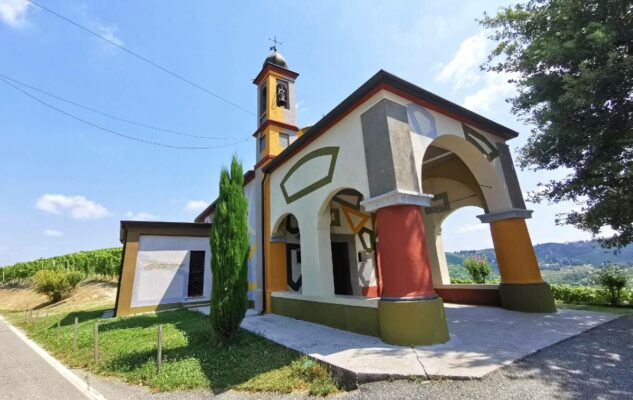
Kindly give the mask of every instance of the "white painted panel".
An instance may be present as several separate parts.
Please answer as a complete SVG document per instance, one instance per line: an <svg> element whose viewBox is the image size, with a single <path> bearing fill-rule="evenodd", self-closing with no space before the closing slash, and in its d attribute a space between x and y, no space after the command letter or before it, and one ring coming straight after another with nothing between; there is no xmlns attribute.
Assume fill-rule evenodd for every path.
<svg viewBox="0 0 633 400"><path fill-rule="evenodd" d="M166 236L140 235L132 298L132 307L136 307L192 301L208 300L210 298L211 282L209 238L202 237ZM187 295L189 264L189 254L191 250L205 251L204 295L190 300Z"/></svg>

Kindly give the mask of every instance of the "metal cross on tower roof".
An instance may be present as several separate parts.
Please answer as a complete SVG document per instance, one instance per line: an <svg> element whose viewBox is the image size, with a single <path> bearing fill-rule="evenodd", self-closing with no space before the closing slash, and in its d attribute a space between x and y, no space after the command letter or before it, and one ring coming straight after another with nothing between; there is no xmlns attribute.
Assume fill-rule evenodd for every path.
<svg viewBox="0 0 633 400"><path fill-rule="evenodd" d="M273 46L270 47L270 51L271 50L276 52L277 51L277 47L278 43L279 45L283 44L283 43L277 40L276 35L271 39L272 38L267 39L272 42L273 42Z"/></svg>

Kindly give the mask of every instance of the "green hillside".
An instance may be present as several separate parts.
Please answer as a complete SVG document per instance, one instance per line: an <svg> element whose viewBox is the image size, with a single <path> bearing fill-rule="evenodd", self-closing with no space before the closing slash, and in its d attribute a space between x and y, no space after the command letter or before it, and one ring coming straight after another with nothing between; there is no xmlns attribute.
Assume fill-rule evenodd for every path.
<svg viewBox="0 0 633 400"><path fill-rule="evenodd" d="M596 241L580 241L564 243L546 243L533 246L545 280L551 283L562 283L578 285L592 285L592 274L603 265L612 263L627 266L627 272L633 280L633 245L629 245L618 252L602 248ZM479 250L467 250L450 253L446 252L447 262L450 266L449 270L452 277L461 278L468 276L463 264L463 259L470 256L479 255L486 256L493 266L493 274L498 276L498 271L494 249L483 249Z"/></svg>
<svg viewBox="0 0 633 400"><path fill-rule="evenodd" d="M110 248L88 251L83 251L49 258L45 258L27 262L20 262L13 265L1 268L0 282L7 282L13 280L24 280L29 278L42 269L79 271L88 276L94 276L113 277L118 275L121 258L122 248Z"/></svg>

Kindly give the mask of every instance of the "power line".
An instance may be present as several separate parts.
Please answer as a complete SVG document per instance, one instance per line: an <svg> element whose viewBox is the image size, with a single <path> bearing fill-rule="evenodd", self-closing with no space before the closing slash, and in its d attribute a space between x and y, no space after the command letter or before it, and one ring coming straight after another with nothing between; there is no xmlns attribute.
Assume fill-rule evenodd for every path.
<svg viewBox="0 0 633 400"><path fill-rule="evenodd" d="M203 136L191 134L185 132L159 127L113 115L68 99L29 84L20 81L0 73L0 78L3 78L17 84L28 88L72 105L101 115L106 117L124 122L130 124L167 133L183 136L201 139L224 140L231 140L225 137Z"/></svg>
<svg viewBox="0 0 633 400"><path fill-rule="evenodd" d="M96 32L40 4L33 0L26 0L30 3L51 14L104 41L147 63L160 70L218 99L225 102L250 115L255 116L255 114L247 109L218 94L213 92L198 84L160 65L136 52L131 50L116 42L103 36Z"/></svg>
<svg viewBox="0 0 633 400"><path fill-rule="evenodd" d="M236 141L229 144L212 146L179 146L156 142L131 136L102 126L86 120L73 114L59 108L31 94L25 90L5 79L0 77L0 80L27 96L33 100L66 116L98 129L120 137L139 142L167 148L182 150L199 150L214 149L228 147L247 141L247 139Z"/></svg>

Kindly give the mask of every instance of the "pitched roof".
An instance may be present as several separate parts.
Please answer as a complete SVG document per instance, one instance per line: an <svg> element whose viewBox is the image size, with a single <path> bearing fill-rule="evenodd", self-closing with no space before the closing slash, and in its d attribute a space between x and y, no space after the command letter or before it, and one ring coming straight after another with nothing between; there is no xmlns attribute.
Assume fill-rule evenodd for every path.
<svg viewBox="0 0 633 400"><path fill-rule="evenodd" d="M518 132L493 121L398 77L384 70L380 70L296 140L287 148L262 168L263 172L271 172L299 151L317 138L359 105L380 90L387 90L420 105L491 133L505 140L511 139L518 136Z"/></svg>

